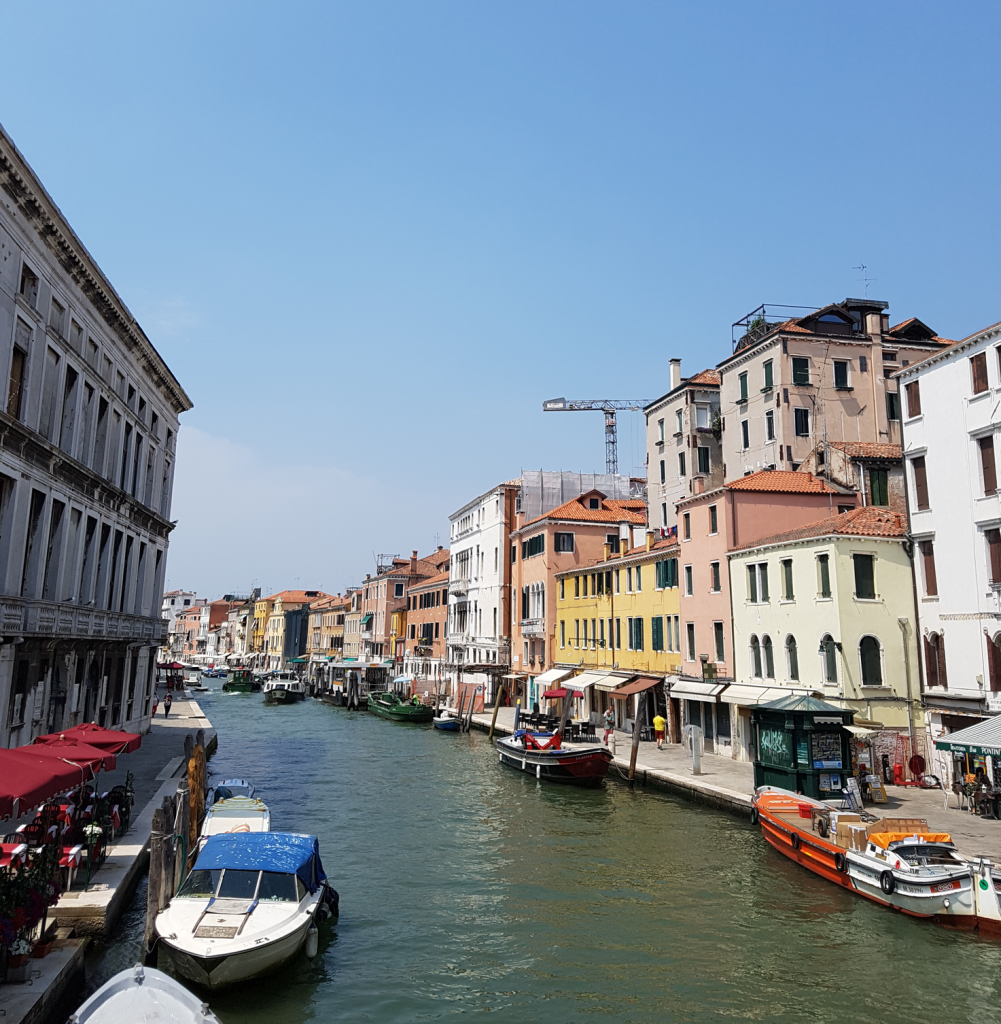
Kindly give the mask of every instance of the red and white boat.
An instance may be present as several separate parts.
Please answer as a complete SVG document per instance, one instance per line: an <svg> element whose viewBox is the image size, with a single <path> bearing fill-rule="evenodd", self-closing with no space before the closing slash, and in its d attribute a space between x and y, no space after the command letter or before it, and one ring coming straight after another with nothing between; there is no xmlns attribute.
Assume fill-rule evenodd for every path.
<svg viewBox="0 0 1001 1024"><path fill-rule="evenodd" d="M1001 934L1001 878L986 857L971 861L959 854L949 834L931 831L922 820L885 818L864 824L857 815L838 812L829 805L779 788L766 786L757 788L752 803L752 819L760 822L764 838L779 852L824 878L880 904L915 917L930 918L948 926Z"/></svg>
<svg viewBox="0 0 1001 1024"><path fill-rule="evenodd" d="M596 786L601 784L612 760L611 752L602 745L563 744L559 733L541 733L518 730L511 736L495 740L501 763L533 775L540 780L582 786Z"/></svg>

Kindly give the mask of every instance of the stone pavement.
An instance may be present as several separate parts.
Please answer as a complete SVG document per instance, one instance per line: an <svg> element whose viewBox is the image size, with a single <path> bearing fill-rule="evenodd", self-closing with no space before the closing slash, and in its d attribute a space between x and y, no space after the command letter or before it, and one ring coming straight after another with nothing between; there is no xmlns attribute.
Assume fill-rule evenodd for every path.
<svg viewBox="0 0 1001 1024"><path fill-rule="evenodd" d="M702 776L693 776L691 760L679 744L667 744L658 752L655 742L640 742L637 760L637 777L639 781L660 784L697 802L707 803L738 813L749 811L753 787L753 767L751 763L705 753L701 760ZM884 805L866 805L866 810L876 815L925 818L932 830L949 832L961 852L966 856L987 855L1001 866L1001 821L985 820L957 807L957 797L950 792L946 806L946 793L939 789L929 790L891 785L886 787L888 802ZM623 771L628 769L632 737L616 730L614 741L615 766ZM513 708L499 708L497 722L497 733L508 734L512 731L514 715ZM486 713L473 716L473 723L480 728L489 728L492 712L490 708Z"/></svg>

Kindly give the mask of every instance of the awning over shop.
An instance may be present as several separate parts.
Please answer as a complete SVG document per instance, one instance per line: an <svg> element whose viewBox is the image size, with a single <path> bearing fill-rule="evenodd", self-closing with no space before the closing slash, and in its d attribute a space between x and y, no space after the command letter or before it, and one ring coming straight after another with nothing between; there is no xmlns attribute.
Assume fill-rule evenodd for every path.
<svg viewBox="0 0 1001 1024"><path fill-rule="evenodd" d="M550 686L565 678L573 670L560 668L552 668L537 676L535 680L536 684L546 686Z"/></svg>
<svg viewBox="0 0 1001 1024"><path fill-rule="evenodd" d="M709 702L715 702L715 698L729 685L724 682L714 682L694 680L680 680L671 684L670 693L671 697Z"/></svg>
<svg viewBox="0 0 1001 1024"><path fill-rule="evenodd" d="M939 749L1001 758L1001 716L997 716L937 739L934 746Z"/></svg>
<svg viewBox="0 0 1001 1024"><path fill-rule="evenodd" d="M930 711L948 714L969 716L986 717L987 713L983 700L972 697L953 697L942 694L936 694L924 693L923 698L925 708Z"/></svg>
<svg viewBox="0 0 1001 1024"><path fill-rule="evenodd" d="M561 687L561 688L546 690L542 695L544 699L561 699L566 697L569 691Z"/></svg>
<svg viewBox="0 0 1001 1024"><path fill-rule="evenodd" d="M861 726L852 724L844 727L857 738L871 739L873 732L877 731L878 727L872 726Z"/></svg>
<svg viewBox="0 0 1001 1024"><path fill-rule="evenodd" d="M611 692L611 696L615 699L625 699L634 694L648 690L663 683L663 679L659 677L643 676L639 676L623 685Z"/></svg>
<svg viewBox="0 0 1001 1024"><path fill-rule="evenodd" d="M819 693L813 689L778 686L766 686L751 684L731 684L720 695L720 700L726 703L750 706L767 703L789 695L800 696L810 696ZM676 695L673 689L671 695Z"/></svg>
<svg viewBox="0 0 1001 1024"><path fill-rule="evenodd" d="M628 679L629 675L618 675L602 670L590 670L582 673L572 678L565 680L563 685L569 688L582 691L591 686L606 692L611 692Z"/></svg>

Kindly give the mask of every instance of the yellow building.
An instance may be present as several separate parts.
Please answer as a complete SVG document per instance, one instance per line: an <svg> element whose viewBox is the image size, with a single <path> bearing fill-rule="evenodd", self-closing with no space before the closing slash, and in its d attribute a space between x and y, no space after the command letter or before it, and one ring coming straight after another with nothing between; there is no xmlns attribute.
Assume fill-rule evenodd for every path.
<svg viewBox="0 0 1001 1024"><path fill-rule="evenodd" d="M554 661L560 669L577 669L593 693L585 695L584 712L603 711L612 703L623 726L632 718L638 702L614 700L608 695L635 674L650 677L656 709L664 713L667 706L665 689L652 683L678 672L681 656L680 619L680 594L678 580L678 545L674 539L655 541L649 533L646 545L557 573L556 645Z"/></svg>

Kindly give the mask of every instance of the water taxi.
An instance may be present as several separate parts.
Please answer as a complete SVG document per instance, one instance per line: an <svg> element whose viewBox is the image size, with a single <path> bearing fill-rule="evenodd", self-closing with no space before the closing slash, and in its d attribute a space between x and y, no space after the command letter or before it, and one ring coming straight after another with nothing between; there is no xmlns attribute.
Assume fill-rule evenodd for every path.
<svg viewBox="0 0 1001 1024"><path fill-rule="evenodd" d="M368 710L382 717L397 721L418 722L427 722L432 720L435 713L433 707L423 704L416 696L405 701L394 693L387 691L377 691L368 694Z"/></svg>
<svg viewBox="0 0 1001 1024"><path fill-rule="evenodd" d="M270 704L288 704L303 700L306 696L305 685L291 672L281 672L265 682L263 687L264 701Z"/></svg>
<svg viewBox="0 0 1001 1024"><path fill-rule="evenodd" d="M209 989L219 989L272 971L304 949L309 957L317 951L317 923L338 913L338 895L327 883L320 859L316 836L270 832L210 836L177 894L156 918L156 932L176 974Z"/></svg>
<svg viewBox="0 0 1001 1024"><path fill-rule="evenodd" d="M985 923L999 919L997 885L992 871L987 886L976 885L974 868L957 850L948 833L931 831L923 819L885 818L863 822L860 815L835 810L828 804L776 787L764 786L757 788L752 803L752 819L760 822L765 840L784 855L822 877L871 900L914 917L931 918L955 928L975 928L981 916Z"/></svg>

